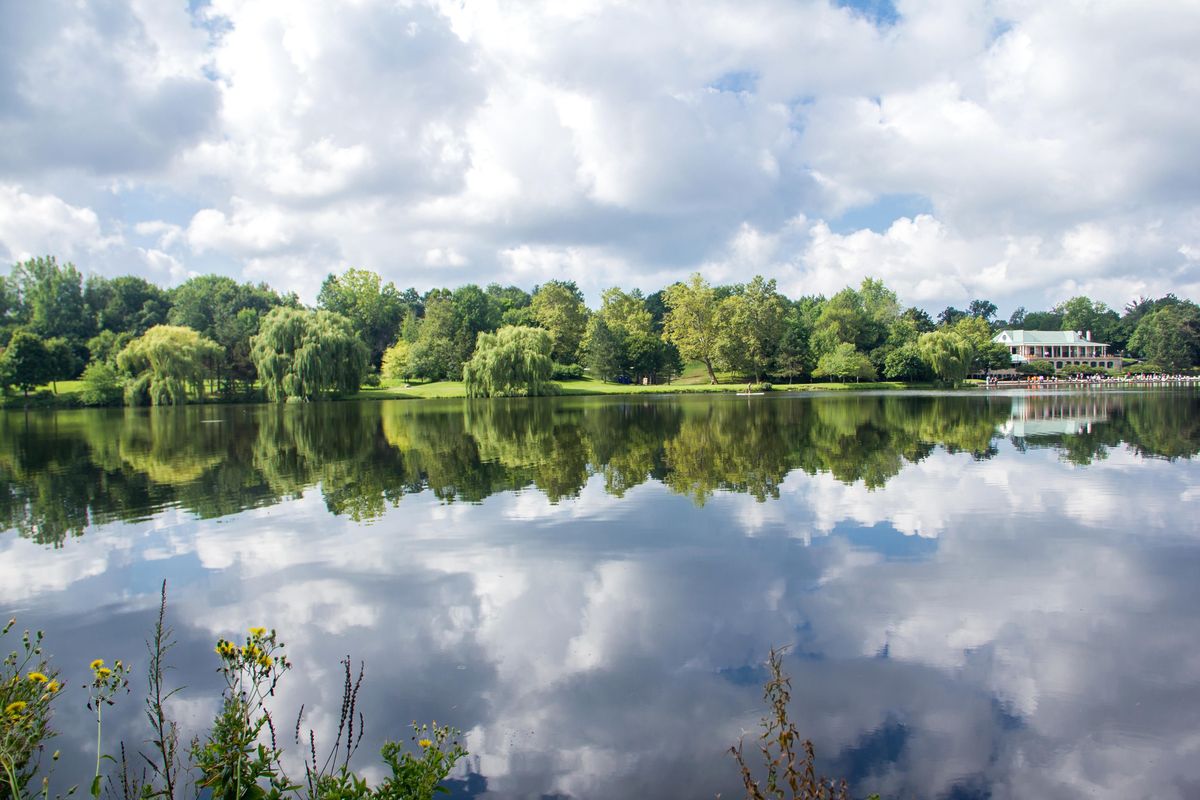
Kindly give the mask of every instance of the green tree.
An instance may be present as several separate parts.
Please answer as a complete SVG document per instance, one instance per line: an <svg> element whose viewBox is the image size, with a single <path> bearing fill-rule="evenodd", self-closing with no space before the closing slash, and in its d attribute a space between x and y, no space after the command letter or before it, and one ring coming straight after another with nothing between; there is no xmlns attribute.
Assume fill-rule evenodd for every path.
<svg viewBox="0 0 1200 800"><path fill-rule="evenodd" d="M74 345L82 345L94 332L94 321L84 302L82 288L82 276L72 263L58 264L53 256L29 259L14 266L10 280L16 296L20 321L28 326L30 331L44 338L59 336L65 337Z"/></svg>
<svg viewBox="0 0 1200 800"><path fill-rule="evenodd" d="M82 366L81 360L76 356L75 350L67 339L60 337L53 337L44 342L48 358L47 379L51 383L53 391L57 396L57 381L74 379L79 373Z"/></svg>
<svg viewBox="0 0 1200 800"><path fill-rule="evenodd" d="M380 366L383 352L395 339L408 307L392 282L383 283L380 275L370 270L351 268L338 277L330 273L323 282L317 300L322 308L341 315L350 321L352 328L369 348L369 361L372 366Z"/></svg>
<svg viewBox="0 0 1200 800"><path fill-rule="evenodd" d="M1166 370L1179 370L1189 368L1200 362L1200 309L1190 303L1160 307L1142 318L1129 341L1129 349L1153 364Z"/></svg>
<svg viewBox="0 0 1200 800"><path fill-rule="evenodd" d="M990 325L993 318L996 314L998 310L997 306L989 300L983 299L974 299L968 304L967 314L971 317L983 320Z"/></svg>
<svg viewBox="0 0 1200 800"><path fill-rule="evenodd" d="M607 331L615 341L619 374L627 374L635 379L657 380L658 374L668 362L668 348L654 328L653 317L646 307L644 298L639 290L635 289L628 293L614 286L603 293L601 308L592 316L602 318ZM592 346L590 338L585 336L583 347L586 353ZM589 331L600 330L589 324Z"/></svg>
<svg viewBox="0 0 1200 800"><path fill-rule="evenodd" d="M123 379L115 364L107 361L93 361L84 369L81 379L83 386L81 392L81 399L84 404L90 406L100 406L119 405L123 395Z"/></svg>
<svg viewBox="0 0 1200 800"><path fill-rule="evenodd" d="M868 357L864 354L857 351L852 343L844 342L825 354L819 359L817 367L813 373L813 377L835 377L844 380L851 377L856 380L875 380L876 372Z"/></svg>
<svg viewBox="0 0 1200 800"><path fill-rule="evenodd" d="M504 287L497 283L490 283L485 290L493 305L500 311L500 325L514 325L531 327L536 325L536 320L531 309L532 295L519 287L512 285Z"/></svg>
<svg viewBox="0 0 1200 800"><path fill-rule="evenodd" d="M30 390L51 380L53 366L50 355L42 338L29 331L19 329L12 336L2 356L4 372L7 382L22 390L26 398Z"/></svg>
<svg viewBox="0 0 1200 800"><path fill-rule="evenodd" d="M989 372L996 369L1009 369L1012 364L1011 354L1006 346L993 341L993 331L984 318L977 316L967 316L954 325L952 331L968 341L973 353L969 373L978 372Z"/></svg>
<svg viewBox="0 0 1200 800"><path fill-rule="evenodd" d="M283 298L265 284L240 284L227 277L215 275L193 277L171 291L172 307L167 318L171 324L189 327L222 347L224 352L215 373L223 393L230 396L237 393L239 385L248 391L257 376L251 353L251 339L258 331L261 320L266 313L279 305L298 306L298 301L293 294Z"/></svg>
<svg viewBox="0 0 1200 800"><path fill-rule="evenodd" d="M623 362L622 345L619 337L608 324L602 315L593 315L589 320L585 339L587 346L585 353L588 369L603 381L612 381L621 376L624 368Z"/></svg>
<svg viewBox="0 0 1200 800"><path fill-rule="evenodd" d="M474 339L468 340L469 334L461 309L454 301L453 293L443 288L428 292L424 301L425 315L417 329L417 336L409 355L409 366L411 375L431 380L457 380L461 378L463 366L474 346Z"/></svg>
<svg viewBox="0 0 1200 800"><path fill-rule="evenodd" d="M1061 314L1051 311L1026 312L1021 329L1035 331L1054 331L1063 330L1063 322Z"/></svg>
<svg viewBox="0 0 1200 800"><path fill-rule="evenodd" d="M368 350L345 317L326 310L313 311L279 306L264 317L258 334L253 338L251 354L268 398L278 403L293 398L308 400L318 399L330 393L351 393L358 389L367 370Z"/></svg>
<svg viewBox="0 0 1200 800"><path fill-rule="evenodd" d="M776 290L776 281L756 276L742 291L723 300L720 307L721 325L721 337L718 349L722 362L734 370L753 375L755 383L761 382L762 376L770 371L783 333L787 302Z"/></svg>
<svg viewBox="0 0 1200 800"><path fill-rule="evenodd" d="M811 334L811 327L802 307L798 304L792 304L785 315L782 335L776 355L774 371L779 375L788 379L789 383L794 383L798 377L810 374L814 367L811 358L810 342Z"/></svg>
<svg viewBox="0 0 1200 800"><path fill-rule="evenodd" d="M1062 303L1053 310L1062 317L1060 329L1084 332L1090 332L1094 341L1112 343L1113 335L1118 332L1120 318L1116 312L1108 308L1104 303L1091 300L1084 296L1077 296Z"/></svg>
<svg viewBox="0 0 1200 800"><path fill-rule="evenodd" d="M381 373L385 378L398 379L407 379L413 376L411 369L411 351L413 346L403 339L399 339L384 352L381 368Z"/></svg>
<svg viewBox="0 0 1200 800"><path fill-rule="evenodd" d="M686 283L675 283L665 290L664 302L667 309L663 322L663 334L665 339L677 348L682 358L703 363L707 371L711 385L717 383L714 367L718 352L721 319L719 314L716 293L699 273L694 273Z"/></svg>
<svg viewBox="0 0 1200 800"><path fill-rule="evenodd" d="M125 276L109 279L93 275L86 282L84 288L84 299L89 311L95 318L99 332L128 333L133 337L140 336L153 326L166 323L171 305L169 294L143 278L135 276Z"/></svg>
<svg viewBox="0 0 1200 800"><path fill-rule="evenodd" d="M918 381L927 379L930 374L929 367L922 358L916 341L903 344L890 352L885 360L883 374L888 380Z"/></svg>
<svg viewBox="0 0 1200 800"><path fill-rule="evenodd" d="M823 303L814 325L812 344L814 354L818 357L834 350L839 344L846 343L856 345L868 327L868 319L861 295L854 288L847 287Z"/></svg>
<svg viewBox="0 0 1200 800"><path fill-rule="evenodd" d="M901 315L902 319L910 321L914 326L919 334L933 331L936 327L933 320L927 312L920 308L914 306L905 310Z"/></svg>
<svg viewBox="0 0 1200 800"><path fill-rule="evenodd" d="M974 354L974 350L969 340L956 332L937 331L923 334L918 341L918 348L922 358L930 367L932 371L941 381L954 385L961 383L969 372Z"/></svg>
<svg viewBox="0 0 1200 800"><path fill-rule="evenodd" d="M101 361L115 364L117 355L136 335L128 331L118 333L111 330L104 330L87 341L87 348L92 362Z"/></svg>
<svg viewBox="0 0 1200 800"><path fill-rule="evenodd" d="M583 302L582 294L573 281L552 280L538 287L532 297L531 308L538 325L548 330L552 340L552 357L555 362L566 364L578 362L581 343L587 327L587 309Z"/></svg>
<svg viewBox="0 0 1200 800"><path fill-rule="evenodd" d="M474 354L463 370L465 387L468 397L528 397L541 396L554 393L556 386L551 380L553 365L550 355L552 347L548 332L540 328L506 326L493 333L481 333Z"/></svg>
<svg viewBox="0 0 1200 800"><path fill-rule="evenodd" d="M205 381L212 373L222 354L221 347L189 327L161 325L152 328L126 346L117 357L118 367L132 378L126 383L126 400L132 406L148 401L153 405L181 405L188 401L189 391L199 398L203 398Z"/></svg>
<svg viewBox="0 0 1200 800"><path fill-rule="evenodd" d="M940 312L937 317L938 328L949 328L954 326L961 320L967 317L967 313L952 306L948 306Z"/></svg>

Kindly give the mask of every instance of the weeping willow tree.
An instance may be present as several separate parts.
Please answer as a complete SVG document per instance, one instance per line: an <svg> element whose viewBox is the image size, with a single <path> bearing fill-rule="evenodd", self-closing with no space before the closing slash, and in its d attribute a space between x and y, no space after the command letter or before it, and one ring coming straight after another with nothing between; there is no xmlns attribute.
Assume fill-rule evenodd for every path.
<svg viewBox="0 0 1200 800"><path fill-rule="evenodd" d="M212 375L217 361L224 352L220 346L190 328L181 326L157 325L125 346L117 356L118 367L132 377L125 385L125 396L127 404L178 405L186 403L190 394L203 399L205 379Z"/></svg>
<svg viewBox="0 0 1200 800"><path fill-rule="evenodd" d="M480 333L475 353L465 365L463 375L468 397L519 396L542 396L556 393L557 387L552 382L551 338L545 329L519 326L506 326L493 333Z"/></svg>
<svg viewBox="0 0 1200 800"><path fill-rule="evenodd" d="M974 348L969 340L957 333L938 331L921 334L918 343L918 349L922 359L928 364L936 376L944 382L954 385L961 383L967 375L975 355Z"/></svg>
<svg viewBox="0 0 1200 800"><path fill-rule="evenodd" d="M368 354L366 346L356 335L347 319L337 313L284 307L276 307L263 320L258 334L252 339L251 356L269 400L280 402L290 399L315 400L329 393L349 393L358 390L366 371Z"/></svg>

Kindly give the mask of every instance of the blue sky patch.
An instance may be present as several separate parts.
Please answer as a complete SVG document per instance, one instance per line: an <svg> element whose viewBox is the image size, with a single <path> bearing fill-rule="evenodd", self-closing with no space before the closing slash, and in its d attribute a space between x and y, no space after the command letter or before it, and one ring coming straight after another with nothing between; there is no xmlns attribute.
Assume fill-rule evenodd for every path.
<svg viewBox="0 0 1200 800"><path fill-rule="evenodd" d="M899 14L896 9L893 0L835 0L835 6L850 9L869 20L878 26L892 26L899 20Z"/></svg>
<svg viewBox="0 0 1200 800"><path fill-rule="evenodd" d="M733 71L725 73L712 82L709 87L723 92L740 93L756 93L760 74L754 71L746 71Z"/></svg>
<svg viewBox="0 0 1200 800"><path fill-rule="evenodd" d="M896 219L903 217L914 218L919 214L929 214L934 212L929 198L919 194L898 193L882 195L871 204L850 209L829 223L832 230L842 234L849 233L865 228L881 233L886 231Z"/></svg>

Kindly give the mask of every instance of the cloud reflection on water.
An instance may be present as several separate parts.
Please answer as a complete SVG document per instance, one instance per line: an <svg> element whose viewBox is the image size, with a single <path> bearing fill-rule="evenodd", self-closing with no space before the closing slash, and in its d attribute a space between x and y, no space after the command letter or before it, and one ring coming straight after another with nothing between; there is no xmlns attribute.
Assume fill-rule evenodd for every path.
<svg viewBox="0 0 1200 800"><path fill-rule="evenodd" d="M197 725L213 710L211 642L254 623L281 630L299 668L285 682L277 705L285 718L306 702L308 723L328 733L341 700L337 660L347 653L366 661L367 757L385 734L402 735L408 720L438 718L468 730L472 762L494 797L523 797L558 792L576 797L736 795L736 773L722 751L760 716L757 665L771 644L791 643L797 717L828 765L883 796L1029 798L1192 796L1200 775L1193 716L1200 677L1200 624L1195 617L1200 556L1194 510L1195 462L1146 458L1118 441L1082 467L1062 457L1068 448L1028 449L1028 442L993 440L988 455L933 449L874 489L822 471L787 470L767 503L735 488L713 488L701 506L669 484L650 479L612 495L610 477L597 470L572 494L529 488L492 494L477 504L441 502L428 490L384 507L369 526L331 510L323 484L269 505L204 520L170 508L143 522L98 524L57 552L12 535L0 538L0 602L27 623L46 626L59 664L80 666L95 655L137 654L152 620L158 580L167 576L180 643L177 655L187 721ZM914 554L887 545L913 535L932 544ZM118 727L133 742L139 738L130 702ZM65 749L87 752L86 735L70 735ZM63 708L62 730L83 710Z"/></svg>

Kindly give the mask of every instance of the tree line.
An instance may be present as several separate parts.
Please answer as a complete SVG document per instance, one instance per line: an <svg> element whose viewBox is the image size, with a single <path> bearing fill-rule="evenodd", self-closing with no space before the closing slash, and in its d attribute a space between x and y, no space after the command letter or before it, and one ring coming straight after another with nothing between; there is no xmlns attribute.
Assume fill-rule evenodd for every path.
<svg viewBox="0 0 1200 800"><path fill-rule="evenodd" d="M1173 295L1133 300L1120 312L1082 295L1044 311L1017 310L1006 320L997 317L997 305L986 299L972 299L964 310L949 306L934 316L918 306L905 307L883 281L868 278L829 297L808 295L793 299L778 291L776 281L757 276L744 284L712 285L698 274L648 295L615 287L604 292L598 309L590 309L572 281L552 280L533 288L470 284L453 289L401 290L368 269L351 269L324 279L314 307L305 307L295 295L217 275L198 276L167 290L137 276L85 276L73 265L48 256L17 263L0 283L0 384L26 393L61 380L83 378L85 404L175 404L203 398L305 400L352 392L378 380L464 380L473 396L552 393L555 381L589 376L611 382L658 383L675 379L689 363L702 365L709 381L890 380L960 382L965 376L1010 366L1009 353L991 339L1002 328L1087 331L1118 353L1144 360L1149 368L1178 371L1200 364L1200 305Z"/></svg>

